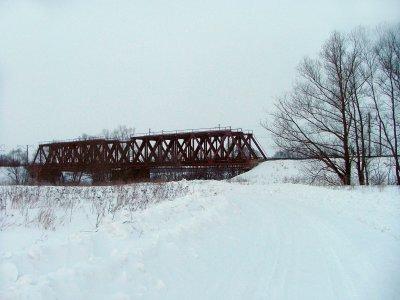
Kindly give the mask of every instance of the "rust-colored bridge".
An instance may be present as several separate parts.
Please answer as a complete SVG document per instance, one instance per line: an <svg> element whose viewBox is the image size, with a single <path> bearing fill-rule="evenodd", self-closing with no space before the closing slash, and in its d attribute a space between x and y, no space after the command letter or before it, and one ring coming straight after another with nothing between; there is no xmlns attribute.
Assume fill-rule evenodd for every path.
<svg viewBox="0 0 400 300"><path fill-rule="evenodd" d="M240 129L219 128L215 129L183 131L179 132L164 132L133 136L127 141L104 139L96 139L56 142L40 144L31 167L32 174L38 181L57 182L62 178L64 172L72 172L76 174L89 174L94 181L117 180L130 181L164 177L169 179L182 178L228 178L252 168L260 161L267 158L251 132L244 132Z"/></svg>

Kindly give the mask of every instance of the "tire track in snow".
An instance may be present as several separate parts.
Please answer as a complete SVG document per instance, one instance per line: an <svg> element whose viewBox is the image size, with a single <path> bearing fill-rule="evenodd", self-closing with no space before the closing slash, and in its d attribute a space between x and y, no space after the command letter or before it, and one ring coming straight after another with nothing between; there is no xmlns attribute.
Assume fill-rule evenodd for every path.
<svg viewBox="0 0 400 300"><path fill-rule="evenodd" d="M299 205L292 202L289 204L285 202L280 202L283 211L290 212L292 219L297 221L297 226L290 228L293 235L300 230L305 232L310 238L311 249L302 249L311 252L315 258L322 262L325 266L317 266L313 275L315 281L326 287L324 298L341 299L357 299L355 296L353 280L339 258L334 247L332 236L327 236L328 232L324 224L325 220L319 219ZM301 277L297 275L292 282L301 281ZM309 264L313 262L309 260L306 262L302 262L302 264ZM293 269L293 273L299 270ZM296 259L301 260L300 256ZM341 280L338 284L337 279ZM298 292L302 289L297 288ZM337 294L338 291L343 294ZM328 290L332 291L329 294Z"/></svg>

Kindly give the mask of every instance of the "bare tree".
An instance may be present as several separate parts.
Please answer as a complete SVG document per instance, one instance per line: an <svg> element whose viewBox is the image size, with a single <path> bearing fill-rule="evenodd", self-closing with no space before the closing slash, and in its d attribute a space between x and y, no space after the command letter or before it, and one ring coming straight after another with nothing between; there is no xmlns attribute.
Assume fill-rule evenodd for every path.
<svg viewBox="0 0 400 300"><path fill-rule="evenodd" d="M354 114L357 109L355 100L360 88L355 76L360 66L358 44L349 40L349 38L335 31L324 45L317 59L304 58L298 69L298 79L291 93L280 99L276 107L276 112L272 114L274 120L271 124L266 122L262 125L273 135L276 144L283 150L296 152L305 157L313 158L320 162L320 168L336 175L342 184L351 185L352 149L352 134L351 130L354 123Z"/></svg>
<svg viewBox="0 0 400 300"><path fill-rule="evenodd" d="M25 184L27 183L29 179L29 175L25 166L24 165L26 162L26 156L25 152L21 149L14 149L9 152L7 156L9 157L11 162L12 162L6 169L6 174L12 184Z"/></svg>
<svg viewBox="0 0 400 300"><path fill-rule="evenodd" d="M135 132L135 128L131 127L127 127L126 125L119 125L118 127L112 130L104 129L103 128L102 134L105 138L110 139L128 140Z"/></svg>
<svg viewBox="0 0 400 300"><path fill-rule="evenodd" d="M376 122L379 129L374 135L374 143L378 145L380 152L392 156L394 161L396 182L400 186L400 161L399 157L400 129L400 32L400 24L393 28L387 28L380 31L375 46L370 53L367 60L366 82L368 83L368 92L373 104Z"/></svg>
<svg viewBox="0 0 400 300"><path fill-rule="evenodd" d="M108 139L129 140L131 136L135 134L135 128L131 127L127 127L126 125L120 125L116 128L111 130L109 129L103 129L98 135L94 136L88 135L90 134L83 133L80 138L84 140L92 139L100 136L105 138Z"/></svg>
<svg viewBox="0 0 400 300"><path fill-rule="evenodd" d="M365 74L366 65L365 60L370 50L370 42L367 38L364 28L358 28L349 35L349 43L351 44L352 58L352 70L350 78L350 87L351 91L350 96L351 111L353 120L352 127L350 132L352 156L356 168L358 179L360 185L369 184L368 158L370 154L368 150L371 127L370 119L371 113L371 108L368 101L368 95L366 87L367 78Z"/></svg>
<svg viewBox="0 0 400 300"><path fill-rule="evenodd" d="M359 184L369 184L369 171L371 152L376 149L374 154L380 155L384 154L393 157L397 184L400 184L400 163L399 159L400 127L400 25L380 31L376 40L371 39L361 27L346 36L335 31L324 45L317 59L306 58L299 64L297 82L289 94L279 99L273 118L273 123L264 123L265 128L271 132L280 151L315 159L319 167L314 164L310 171L311 177L325 178L326 182L333 183L332 174L338 177L343 185L352 184L352 165L355 166Z"/></svg>

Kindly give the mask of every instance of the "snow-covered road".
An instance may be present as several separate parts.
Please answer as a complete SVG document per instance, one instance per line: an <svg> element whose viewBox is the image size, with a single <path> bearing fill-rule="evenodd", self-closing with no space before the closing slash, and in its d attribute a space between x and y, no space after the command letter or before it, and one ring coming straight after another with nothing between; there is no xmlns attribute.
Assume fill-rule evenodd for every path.
<svg viewBox="0 0 400 300"><path fill-rule="evenodd" d="M98 231L75 224L58 228L54 231L45 231L33 228L16 228L1 232L1 299L132 299L136 298L155 299L396 299L400 298L400 215L399 190L393 187L381 190L374 188L339 189L287 184L265 185L254 183L193 182L193 192L184 197L156 204L146 210L136 211L133 222L124 222L122 217L115 220L105 219Z"/></svg>

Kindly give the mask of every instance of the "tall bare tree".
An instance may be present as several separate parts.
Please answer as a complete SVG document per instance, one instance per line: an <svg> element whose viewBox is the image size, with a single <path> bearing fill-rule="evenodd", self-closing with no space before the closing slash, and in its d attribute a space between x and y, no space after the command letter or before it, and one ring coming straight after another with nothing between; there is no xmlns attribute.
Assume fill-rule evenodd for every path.
<svg viewBox="0 0 400 300"><path fill-rule="evenodd" d="M380 30L378 39L368 61L368 79L369 93L373 103L379 128L379 137L376 141L386 154L390 154L393 157L395 169L396 182L400 186L400 160L399 156L400 146L400 55L400 25Z"/></svg>
<svg viewBox="0 0 400 300"><path fill-rule="evenodd" d="M399 151L400 135L400 25L380 31L376 39L371 39L365 30L360 28L347 35L334 32L323 46L317 59L304 58L299 67L297 80L291 92L278 100L272 123L264 123L265 128L272 133L275 141L281 151L295 153L304 157L313 158L319 162L319 169L311 169L312 173L319 175L324 172L324 178L331 178L325 174L333 174L345 185L352 184L352 164L356 169L359 184L369 184L369 169L372 146L379 151L373 154L386 154L394 158L396 182L400 185L400 170Z"/></svg>
<svg viewBox="0 0 400 300"><path fill-rule="evenodd" d="M352 127L355 121L355 113L357 113L357 99L361 86L356 75L360 66L360 55L359 44L351 40L346 36L335 31L323 46L317 59L306 58L302 61L298 69L298 79L291 93L280 99L273 114L274 123L264 123L264 127L273 135L276 144L282 149L299 153L305 157L314 158L321 163L321 169L336 175L342 184L347 185L351 184L351 173L353 156L352 141Z"/></svg>
<svg viewBox="0 0 400 300"><path fill-rule="evenodd" d="M368 96L367 86L366 82L368 78L365 76L367 67L366 60L370 51L371 47L370 41L367 37L365 29L359 28L348 35L352 53L352 70L350 78L350 86L351 90L350 97L351 110L353 122L350 137L351 135L351 147L353 159L357 173L358 181L360 185L369 184L369 172L368 168L370 152L369 148L370 144L370 137L371 125L370 121L371 115L371 108Z"/></svg>

